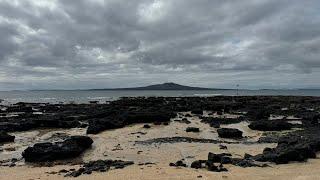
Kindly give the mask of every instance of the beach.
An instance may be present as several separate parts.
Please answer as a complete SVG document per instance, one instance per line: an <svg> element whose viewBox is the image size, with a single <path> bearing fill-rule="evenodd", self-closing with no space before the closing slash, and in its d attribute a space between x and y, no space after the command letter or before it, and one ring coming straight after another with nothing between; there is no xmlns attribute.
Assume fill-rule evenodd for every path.
<svg viewBox="0 0 320 180"><path fill-rule="evenodd" d="M220 179L317 179L320 175L318 171L320 160L300 152L304 151L299 143L305 144L318 142L318 128L314 129L317 124L310 125L308 118L302 115L306 112L318 114L318 98L314 97L238 97L230 102L230 97L192 98L161 98L126 98L115 101L110 104L65 104L56 105L44 104L20 104L2 108L0 128L16 138L13 142L7 142L1 145L0 158L1 165L0 169L1 179L61 179L66 178L89 179ZM88 137L92 140L92 144L75 157L40 159L36 156L32 156L32 162L27 162L27 156L22 154L28 147L32 148L35 144L47 142L53 143L66 141L72 136ZM270 157L265 154L265 149L274 148L277 152L282 142L281 138L289 136L290 142L295 133L309 138L310 142L303 139L297 141L297 155L303 155L303 159L295 160L290 156L286 156L286 162L281 156L261 161L261 156ZM83 173L75 177L71 174L84 166L88 162L108 159L134 162L121 168L111 167L105 173L93 170L88 173ZM208 169L208 164L210 160L209 153L220 154L230 154L230 163L212 163L214 167L222 166L228 171ZM232 138L220 137L219 129L236 129L242 132L240 138ZM269 119L258 122L281 122L277 124L264 124L263 129L254 129L261 126L253 127L254 118L263 118L268 115ZM266 104L270 106L260 106L263 110L271 113L250 114L262 110L258 109L251 110L257 102L261 104ZM190 168L196 160L206 160L206 165L200 168ZM283 155L292 149L280 149ZM177 165L176 161L182 161L185 165ZM186 130L191 127L195 128L194 132ZM282 122L286 122L289 128L283 126ZM244 101L247 106L243 106L239 103ZM126 117L120 112L127 111ZM43 152L34 151L41 156ZM18 122L22 123L18 126L13 126ZM275 129L266 131L266 127ZM111 108L113 113L108 113ZM119 117L123 118L114 122ZM124 124L119 124L120 120Z"/></svg>

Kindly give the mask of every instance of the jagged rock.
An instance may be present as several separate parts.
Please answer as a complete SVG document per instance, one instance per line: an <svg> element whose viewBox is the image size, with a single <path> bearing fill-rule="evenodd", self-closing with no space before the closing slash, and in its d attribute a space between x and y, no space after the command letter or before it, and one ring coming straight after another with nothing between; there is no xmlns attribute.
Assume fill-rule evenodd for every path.
<svg viewBox="0 0 320 180"><path fill-rule="evenodd" d="M56 160L63 159L73 158L78 156L83 152L90 147L93 142L91 138L90 137L82 136L71 136L70 138L62 142L52 143L38 143L33 146L34 147L29 147L25 150L23 151L22 155L27 162L41 162L52 161Z"/></svg>

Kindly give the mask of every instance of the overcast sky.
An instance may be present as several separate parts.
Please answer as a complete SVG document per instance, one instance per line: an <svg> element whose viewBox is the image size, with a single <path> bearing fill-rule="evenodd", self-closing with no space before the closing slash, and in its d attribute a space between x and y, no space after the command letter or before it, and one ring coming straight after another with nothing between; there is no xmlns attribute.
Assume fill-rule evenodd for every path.
<svg viewBox="0 0 320 180"><path fill-rule="evenodd" d="M172 82L194 86L231 88L238 84L243 88L320 88L320 0L314 0L127 0L0 0L0 90L21 89L67 89L141 86L155 83Z"/></svg>

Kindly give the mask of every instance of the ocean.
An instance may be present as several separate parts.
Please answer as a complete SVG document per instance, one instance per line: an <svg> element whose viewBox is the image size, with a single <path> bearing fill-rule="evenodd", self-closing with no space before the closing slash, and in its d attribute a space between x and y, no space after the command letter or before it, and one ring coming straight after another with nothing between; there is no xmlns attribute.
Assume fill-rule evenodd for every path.
<svg viewBox="0 0 320 180"><path fill-rule="evenodd" d="M116 100L121 97L133 97L144 96L148 97L155 96L179 97L186 96L218 96L222 95L227 96L234 96L238 95L243 96L266 95L267 96L271 95L292 96L320 96L320 90L238 90L203 90L197 91L189 90L185 91L165 90L160 91L154 90L143 91L131 90L96 90L90 91L74 90L66 91L61 91L0 91L0 99L4 100L3 103L31 102L40 103L58 103L62 102L87 103L91 101L98 101L102 103L108 101Z"/></svg>

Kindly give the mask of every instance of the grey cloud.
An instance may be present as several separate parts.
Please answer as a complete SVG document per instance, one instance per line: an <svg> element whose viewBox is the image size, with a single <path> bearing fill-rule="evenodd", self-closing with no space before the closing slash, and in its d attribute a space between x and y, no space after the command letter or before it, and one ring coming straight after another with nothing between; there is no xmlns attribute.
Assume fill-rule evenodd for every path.
<svg viewBox="0 0 320 180"><path fill-rule="evenodd" d="M0 78L0 85L9 87L8 80L16 81L21 77L25 77L24 82L10 84L10 88L28 88L28 82L44 87L46 82L52 86L63 87L71 83L77 88L83 88L95 86L103 86L104 82L110 86L117 86L123 83L127 86L150 83L157 81L179 81L189 84L206 85L208 81L200 79L220 77L225 81L211 84L227 87L237 81L249 84L254 83L258 86L275 85L275 80L282 72L298 79L306 74L313 78L320 72L320 15L318 11L320 4L317 0L306 1L294 0L250 0L246 1L194 0L134 0L130 1L120 0L95 0L89 1L83 0L73 1L59 0L51 1L47 0L41 1L32 0L20 1L1 0L0 5ZM264 84L259 80L261 73L270 73L274 75ZM234 75L238 73L242 73L242 79ZM182 77L189 77L190 81L184 81ZM291 84L279 83L289 87ZM257 77L253 81L252 76ZM311 83L319 80L315 79Z"/></svg>

